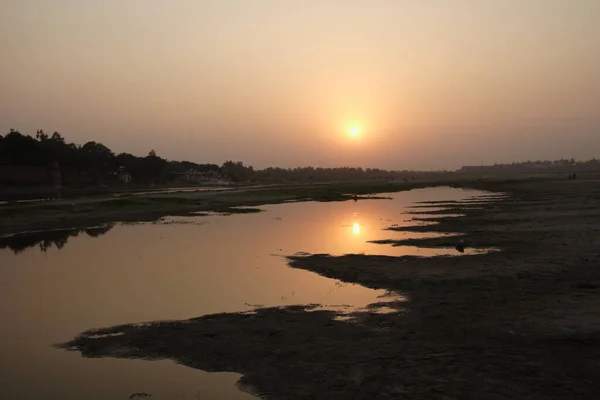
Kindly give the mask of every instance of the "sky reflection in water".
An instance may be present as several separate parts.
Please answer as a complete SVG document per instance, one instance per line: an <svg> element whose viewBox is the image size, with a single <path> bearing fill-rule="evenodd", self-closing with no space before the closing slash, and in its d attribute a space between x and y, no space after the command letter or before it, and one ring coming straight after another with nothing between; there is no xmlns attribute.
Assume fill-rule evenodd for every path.
<svg viewBox="0 0 600 400"><path fill-rule="evenodd" d="M88 360L77 354L54 349L50 345L64 342L89 329L142 321L189 318L211 313L245 311L253 307L320 303L327 307L345 305L361 307L380 301L384 292L325 278L311 272L287 268L284 256L301 252L338 254L355 253L398 255L432 255L443 251L366 243L373 240L427 236L383 230L393 224L406 225L409 216L403 214L414 201L442 199L457 200L479 193L446 188L434 188L393 194L393 200L367 200L327 203L300 203L266 206L264 213L227 216L168 218L156 223L109 226L102 229L73 231L4 240L0 245L0 317L4 322L0 337L0 399L75 398L97 399L124 398L135 392L148 392L159 398L189 397L243 399L251 397L233 386L239 375L228 373L207 374L166 361L153 362L109 359Z"/></svg>

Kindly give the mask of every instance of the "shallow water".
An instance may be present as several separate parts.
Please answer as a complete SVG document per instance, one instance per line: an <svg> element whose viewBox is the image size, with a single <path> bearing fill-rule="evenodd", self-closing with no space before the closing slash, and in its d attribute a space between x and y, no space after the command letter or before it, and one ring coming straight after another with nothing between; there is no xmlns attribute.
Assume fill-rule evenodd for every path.
<svg viewBox="0 0 600 400"><path fill-rule="evenodd" d="M413 202L428 200L459 200L484 193L470 190L431 188L391 194L392 200L366 200L324 203L311 202L264 206L264 213L226 216L202 216L183 218L166 218L155 223L132 224L78 231L57 231L5 241L0 252L0 317L3 322L0 334L0 399L126 399L134 392L150 392L154 398L248 399L253 397L238 390L235 385L239 375L232 373L207 373L178 365L170 361L152 361L82 358L78 352L68 352L51 347L89 329L143 321L188 318L210 313L244 311L257 307L317 303L329 308L362 307L382 300L386 293L322 277L311 272L288 268L284 256L299 253L414 255L459 254L454 250L424 249L367 243L373 240L420 237L425 235L383 230L393 225L404 226L418 222L406 220L404 213Z"/></svg>

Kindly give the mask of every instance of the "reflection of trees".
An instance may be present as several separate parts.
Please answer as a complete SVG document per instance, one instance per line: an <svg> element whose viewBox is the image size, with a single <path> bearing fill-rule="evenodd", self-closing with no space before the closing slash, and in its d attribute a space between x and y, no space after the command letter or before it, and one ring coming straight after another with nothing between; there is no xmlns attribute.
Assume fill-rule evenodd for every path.
<svg viewBox="0 0 600 400"><path fill-rule="evenodd" d="M67 244L69 238L77 236L84 233L91 237L98 237L108 232L115 225L104 225L106 226L78 229L61 230L37 232L15 235L0 239L0 249L10 249L16 254L20 253L31 247L39 246L40 251L45 252L53 246L60 250Z"/></svg>
<svg viewBox="0 0 600 400"><path fill-rule="evenodd" d="M114 225L105 225L105 226L86 228L82 230L89 236L93 237L97 237L105 234L110 230L112 229Z"/></svg>

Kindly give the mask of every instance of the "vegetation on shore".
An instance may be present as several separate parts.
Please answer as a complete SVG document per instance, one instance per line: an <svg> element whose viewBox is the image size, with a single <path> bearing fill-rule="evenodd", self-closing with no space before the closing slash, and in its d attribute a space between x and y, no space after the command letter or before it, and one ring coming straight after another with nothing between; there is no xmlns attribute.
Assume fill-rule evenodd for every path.
<svg viewBox="0 0 600 400"><path fill-rule="evenodd" d="M127 153L116 153L102 143L90 141L82 145L67 142L58 131L50 135L39 129L35 136L21 134L19 131L11 129L9 133L0 137L0 166L14 166L19 167L32 166L45 168L56 162L62 170L68 172L63 180L68 186L95 185L115 181L116 173L121 169L131 176L133 185L163 184L172 181L172 174L192 170L202 173L212 173L236 183L251 182L304 182L365 180L382 179L402 179L416 176L420 179L439 178L450 173L446 171L429 172L417 171L388 171L377 168L344 167L336 168L305 167L291 168L268 167L259 171L239 161L226 161L221 165L188 161L167 160L159 156L156 151L150 150L148 155L140 157ZM7 176L0 183L16 187L31 184L20 180L18 176Z"/></svg>
<svg viewBox="0 0 600 400"><path fill-rule="evenodd" d="M0 206L0 235L36 230L70 228L80 228L121 221L151 221L167 215L177 215L181 216L203 211L224 212L234 212L232 207L250 206L251 207L288 201L338 201L374 198L372 195L443 185L475 188L494 187L513 180L490 180L483 182L472 180L467 180L411 182L385 181L376 181L325 183L308 185L279 185L243 188L217 191L185 191L165 194L153 193L115 197L93 197L26 203L7 203ZM549 178L531 178L523 182L533 182L544 181Z"/></svg>
<svg viewBox="0 0 600 400"><path fill-rule="evenodd" d="M392 171L376 168L347 167L325 168L308 166L292 168L269 167L262 169L256 169L239 161L226 161L222 164L169 160L161 157L153 149L145 156L137 156L127 153L116 153L103 144L95 141L89 141L81 145L70 143L57 131L50 135L39 129L33 137L12 129L5 136L0 135L0 172L7 167L10 171L0 175L0 199L9 200L43 197L53 192L52 184L46 178L44 169L53 165L62 171L63 198L99 194L124 189L118 177L120 173L126 173L131 179L129 187L146 188L176 183L183 184L187 182L173 179L189 170L210 175L211 179L219 177L238 184L249 183L313 183L318 182L391 180L410 181L454 180L470 177L543 174L548 175L563 175L577 172L592 176L600 177L600 161L595 159L587 161L567 160L526 162L478 167L466 167L457 171L418 171L405 169ZM34 168L32 176L26 177L29 166Z"/></svg>
<svg viewBox="0 0 600 400"><path fill-rule="evenodd" d="M278 203L286 201L338 201L358 199L370 194L377 193L394 192L416 188L438 185L442 182L417 182L413 183L387 182L363 182L361 183L344 183L330 184L274 186L232 190L185 192L162 194L148 194L131 196L86 198L27 203L11 203L0 206L0 235L33 230L82 227L121 221L145 221L154 220L166 215L186 215L202 211L225 212L238 212L231 207L250 206Z"/></svg>

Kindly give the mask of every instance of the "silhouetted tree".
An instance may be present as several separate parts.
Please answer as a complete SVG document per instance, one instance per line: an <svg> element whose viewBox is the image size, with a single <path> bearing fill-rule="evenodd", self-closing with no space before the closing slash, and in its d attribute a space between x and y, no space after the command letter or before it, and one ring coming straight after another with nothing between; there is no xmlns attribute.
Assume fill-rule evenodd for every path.
<svg viewBox="0 0 600 400"><path fill-rule="evenodd" d="M0 163L14 165L30 165L43 166L47 163L47 159L38 141L34 137L22 135L19 131L10 128L10 132L6 135L2 141L2 146L0 149Z"/></svg>
<svg viewBox="0 0 600 400"><path fill-rule="evenodd" d="M156 155L156 151L151 150L147 157L143 158L141 163L142 165L143 174L148 180L155 181L161 174L165 169L167 162L166 160Z"/></svg>
<svg viewBox="0 0 600 400"><path fill-rule="evenodd" d="M221 173L224 177L228 178L234 182L242 182L247 181L252 179L254 175L254 171L251 166L247 167L241 162L226 161L221 168Z"/></svg>
<svg viewBox="0 0 600 400"><path fill-rule="evenodd" d="M106 175L116 168L115 157L111 150L104 145L93 141L91 141L84 144L79 150L84 161L84 165L91 171L96 178Z"/></svg>

